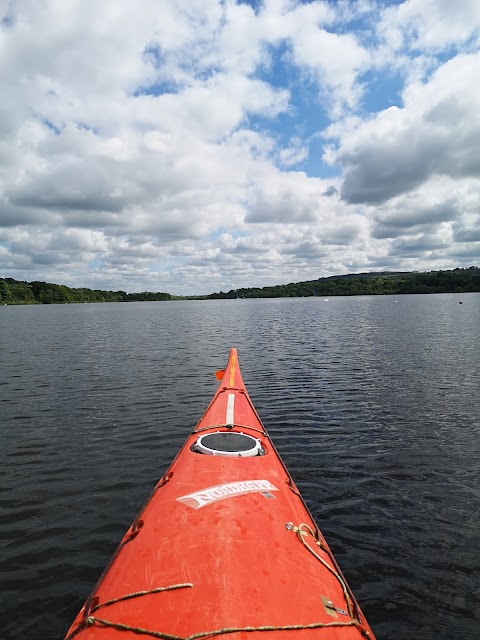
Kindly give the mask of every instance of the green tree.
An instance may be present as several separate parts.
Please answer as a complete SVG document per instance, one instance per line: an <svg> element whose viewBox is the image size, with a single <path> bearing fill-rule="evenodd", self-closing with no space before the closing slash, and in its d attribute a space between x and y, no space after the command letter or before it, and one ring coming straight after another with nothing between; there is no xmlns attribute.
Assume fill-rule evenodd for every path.
<svg viewBox="0 0 480 640"><path fill-rule="evenodd" d="M9 302L11 298L11 295L9 287L5 280L1 279L0 280L0 302L4 304Z"/></svg>

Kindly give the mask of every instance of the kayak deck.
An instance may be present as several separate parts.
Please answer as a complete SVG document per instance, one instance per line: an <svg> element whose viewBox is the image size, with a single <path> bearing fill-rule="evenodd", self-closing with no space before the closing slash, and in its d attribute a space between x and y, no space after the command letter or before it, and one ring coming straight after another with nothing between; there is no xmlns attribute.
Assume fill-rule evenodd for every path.
<svg viewBox="0 0 480 640"><path fill-rule="evenodd" d="M291 637L295 640L344 640L374 637L319 530L256 412L245 388L239 369L236 350L232 348L226 370L220 373L221 383L210 405L165 475L161 478L148 502L127 532L108 567L70 628L67 639L133 640L139 636L163 638L167 640L190 639L226 635L233 640Z"/></svg>

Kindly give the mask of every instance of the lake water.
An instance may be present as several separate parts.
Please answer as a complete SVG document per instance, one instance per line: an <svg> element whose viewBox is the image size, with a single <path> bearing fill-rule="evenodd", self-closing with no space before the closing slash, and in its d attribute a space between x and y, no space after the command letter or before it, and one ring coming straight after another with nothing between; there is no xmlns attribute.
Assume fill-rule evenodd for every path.
<svg viewBox="0 0 480 640"><path fill-rule="evenodd" d="M210 401L217 385L213 372L225 366L230 346L237 347L244 380L259 413L338 560L378 639L418 640L479 639L480 630L480 293L418 296L252 300L0 307L0 585L0 639L5 640L42 640L62 637L137 512Z"/></svg>

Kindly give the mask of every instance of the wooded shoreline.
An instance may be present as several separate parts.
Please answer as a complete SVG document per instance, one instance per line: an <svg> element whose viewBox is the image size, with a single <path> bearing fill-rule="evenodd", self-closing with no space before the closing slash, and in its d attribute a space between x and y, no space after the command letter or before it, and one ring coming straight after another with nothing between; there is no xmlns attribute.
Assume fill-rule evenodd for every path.
<svg viewBox="0 0 480 640"><path fill-rule="evenodd" d="M0 278L0 305L23 304L56 304L102 302L158 301L214 299L258 298L377 295L387 295L480 292L480 267L472 266L467 268L422 273L416 272L394 272L351 274L318 279L310 281L265 287L240 288L228 291L196 296L178 296L163 292L154 292L128 293L121 291L94 290L86 288L73 288L57 284L37 281L31 282L20 281L10 278Z"/></svg>

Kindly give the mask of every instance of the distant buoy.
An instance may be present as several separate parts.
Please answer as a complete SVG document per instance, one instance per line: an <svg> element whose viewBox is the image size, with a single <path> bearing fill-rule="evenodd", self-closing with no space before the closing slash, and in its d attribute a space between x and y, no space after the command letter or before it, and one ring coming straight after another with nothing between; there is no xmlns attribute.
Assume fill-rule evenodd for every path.
<svg viewBox="0 0 480 640"><path fill-rule="evenodd" d="M463 304L463 302L461 301L459 301L459 304Z"/></svg>

